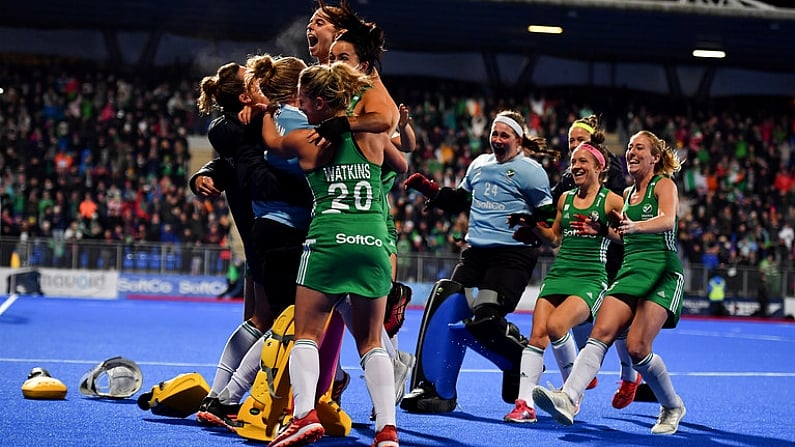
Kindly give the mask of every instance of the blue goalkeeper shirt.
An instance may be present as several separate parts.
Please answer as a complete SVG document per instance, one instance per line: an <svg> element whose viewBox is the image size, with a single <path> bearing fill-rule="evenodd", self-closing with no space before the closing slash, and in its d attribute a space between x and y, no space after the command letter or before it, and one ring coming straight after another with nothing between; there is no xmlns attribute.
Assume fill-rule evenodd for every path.
<svg viewBox="0 0 795 447"><path fill-rule="evenodd" d="M477 157L469 166L464 179L459 187L471 193L472 199L468 232L465 239L473 247L511 246L524 246L522 242L514 240L512 236L515 230L510 228L507 223L509 215L517 213L534 214L536 209L542 206L553 204L547 173L538 162L521 154L504 163L498 163L493 154L484 154Z"/></svg>
<svg viewBox="0 0 795 447"><path fill-rule="evenodd" d="M307 229L311 220L311 208L280 201L271 200L269 201L252 201L252 207L256 218L265 218L273 220L294 228ZM307 119L306 115L297 108L290 105L282 105L274 116L275 123L280 135L284 135L295 129L308 129L312 128ZM297 157L287 159L265 151L265 158L273 169L278 169L291 174L299 178L305 178L305 174L300 167Z"/></svg>

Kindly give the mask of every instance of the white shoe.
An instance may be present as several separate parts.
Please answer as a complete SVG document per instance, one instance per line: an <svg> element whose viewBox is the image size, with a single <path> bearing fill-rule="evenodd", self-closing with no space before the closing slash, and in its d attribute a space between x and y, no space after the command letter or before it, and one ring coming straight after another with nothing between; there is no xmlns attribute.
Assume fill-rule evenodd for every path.
<svg viewBox="0 0 795 447"><path fill-rule="evenodd" d="M562 390L552 388L548 389L541 386L535 386L532 392L533 399L537 407L549 413L559 423L565 425L572 425L574 416L579 410L577 407Z"/></svg>
<svg viewBox="0 0 795 447"><path fill-rule="evenodd" d="M679 423L686 413L686 410L682 400L678 396L680 406L672 408L660 407L660 412L656 424L651 429L652 434L673 434L677 432Z"/></svg>
<svg viewBox="0 0 795 447"><path fill-rule="evenodd" d="M396 390L395 399L395 405L399 404L404 395L407 381L409 373L413 366L415 361L415 356L407 352L397 350L393 365L394 370L395 392Z"/></svg>

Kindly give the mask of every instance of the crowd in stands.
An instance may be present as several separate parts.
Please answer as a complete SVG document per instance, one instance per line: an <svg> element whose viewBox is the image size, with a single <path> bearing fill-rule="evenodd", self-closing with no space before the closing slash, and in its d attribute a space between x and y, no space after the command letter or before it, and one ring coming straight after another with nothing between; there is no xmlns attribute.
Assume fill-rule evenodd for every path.
<svg viewBox="0 0 795 447"><path fill-rule="evenodd" d="M205 132L209 117L198 116L195 103L197 82L203 74L177 68L144 74L115 72L88 66L5 64L0 69L0 206L0 233L3 237L108 240L132 244L145 241L165 241L192 244L226 244L230 225L225 200L205 201L192 196L186 186L190 157L187 135ZM714 102L696 107L656 99L643 102L628 92L603 92L600 98L587 90L497 94L482 87L437 81L386 78L395 100L409 105L420 148L410 156L410 172L422 172L444 186L453 186L463 177L470 160L487 149L491 118L505 107L522 110L530 130L562 150L560 160L542 160L553 184L566 164L567 128L574 119L596 113L621 146L637 130L647 128L677 147L686 162L677 178L682 195L679 228L682 258L687 262L705 264L709 270L722 265L757 265L769 256L782 267L793 268L795 231L795 157L790 156L795 143L795 109L782 98ZM453 255L461 249L467 215L451 216L424 210L424 197L402 190L399 181L391 196L399 235L398 252L419 252L431 255ZM623 147L608 147L616 153L623 153Z"/></svg>
<svg viewBox="0 0 795 447"><path fill-rule="evenodd" d="M175 241L219 244L230 226L223 201L207 204L186 195L189 157L187 135L196 131L197 115L190 81L177 77L175 82L122 75L101 70L76 67L5 65L0 72L0 166L2 170L2 211L0 234L6 236L125 241Z"/></svg>

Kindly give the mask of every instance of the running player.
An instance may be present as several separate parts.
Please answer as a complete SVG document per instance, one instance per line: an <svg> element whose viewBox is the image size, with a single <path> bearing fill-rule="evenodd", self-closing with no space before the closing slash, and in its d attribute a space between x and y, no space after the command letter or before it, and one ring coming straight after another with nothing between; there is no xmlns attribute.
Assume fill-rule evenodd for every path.
<svg viewBox="0 0 795 447"><path fill-rule="evenodd" d="M602 185L607 173L607 152L602 148L592 143L581 143L571 154L570 170L576 188L563 193L558 201L556 218L551 228L538 223L535 231L553 247L560 247L553 264L544 278L533 314L533 323L530 339L522 354L519 393L513 410L503 418L506 422L536 422L536 414L532 398L532 389L538 384L544 368L544 351L551 340L554 355L564 381L568 378L577 351L575 343L569 331L574 326L593 319L599 309L607 283L607 275L604 268L609 234L608 216L613 212L619 213L623 205L622 198ZM597 235L585 234L579 230L586 225L596 224L601 232ZM613 231L613 238L620 241L620 237Z"/></svg>
<svg viewBox="0 0 795 447"><path fill-rule="evenodd" d="M532 396L537 406L551 414L560 423L570 425L578 409L578 400L587 385L599 370L607 349L623 330L628 328L627 347L635 369L644 377L661 405L659 417L651 430L653 434L674 434L678 429L679 424L686 411L682 399L675 391L666 367L661 357L652 351L653 342L661 329L675 327L681 314L684 278L676 243L678 192L672 175L682 167L674 149L649 131L640 131L631 137L626 154L628 170L634 182L624 193L625 205L621 214L615 216L618 221L618 232L624 240L625 253L623 262L616 278L608 289L587 344L578 354L570 375L560 390L535 387Z"/></svg>
<svg viewBox="0 0 795 447"><path fill-rule="evenodd" d="M620 363L620 384L612 399L613 408L621 409L631 404L635 400L638 389L645 396L653 395L646 384L641 383L642 379L632 367L630 358L626 348L626 331L619 335L614 344ZM569 151L573 151L580 143L587 142L599 145L604 143L606 136L596 115L590 115L573 121L568 131L568 139ZM622 195L627 185L624 166L620 159L608 151L606 187L616 194ZM607 272L608 284L612 282L621 264L623 257L623 245L618 243L610 243L607 250L605 268ZM553 198L557 201L562 193L569 190L575 186L571 172L568 168L561 176L559 183L552 188ZM592 320L572 327L572 333L579 349L584 347L592 328ZM598 380L595 376L586 389L597 387Z"/></svg>

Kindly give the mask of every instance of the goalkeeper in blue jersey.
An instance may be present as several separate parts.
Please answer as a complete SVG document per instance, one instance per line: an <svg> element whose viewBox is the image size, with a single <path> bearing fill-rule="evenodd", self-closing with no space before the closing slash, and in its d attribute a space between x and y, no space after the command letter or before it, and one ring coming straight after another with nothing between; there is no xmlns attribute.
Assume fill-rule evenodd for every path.
<svg viewBox="0 0 795 447"><path fill-rule="evenodd" d="M506 320L506 315L514 311L529 281L538 257L538 241L534 233L525 226L514 227L517 222L530 223L555 217L547 173L539 163L525 155L525 150L536 154L546 148L545 140L528 136L522 115L512 111L502 111L493 120L490 136L491 153L480 155L469 166L465 177L457 188L440 187L419 173L411 174L404 186L421 192L429 199L427 205L453 214L469 210L469 227L465 239L468 246L463 252L450 280L442 280L436 283L427 302L420 330L412 379L412 391L404 397L401 406L405 411L423 413L448 412L456 407L456 382L467 346L490 360L503 371L502 398L512 404L517 397L520 360L526 341L516 326Z"/></svg>

